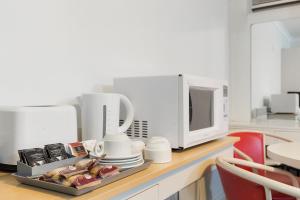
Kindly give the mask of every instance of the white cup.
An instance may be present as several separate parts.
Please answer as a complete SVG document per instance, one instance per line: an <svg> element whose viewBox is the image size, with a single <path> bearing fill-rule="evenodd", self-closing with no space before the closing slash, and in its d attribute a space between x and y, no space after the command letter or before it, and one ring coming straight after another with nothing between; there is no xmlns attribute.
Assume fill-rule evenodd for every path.
<svg viewBox="0 0 300 200"><path fill-rule="evenodd" d="M83 144L85 148L89 152L90 156L97 157L101 157L104 153L104 142L102 141L98 142L95 140L86 140L81 142L83 143Z"/></svg>
<svg viewBox="0 0 300 200"><path fill-rule="evenodd" d="M114 157L116 158L130 156L132 153L131 145L132 141L130 139L127 135L122 133L123 134L107 134L104 138L104 153L105 153L107 157Z"/></svg>
<svg viewBox="0 0 300 200"><path fill-rule="evenodd" d="M82 142L87 150L90 151L90 156L95 157L101 157L104 153L108 157L118 158L125 157L129 156L133 154L141 154L143 150L145 147L145 143L141 141L137 140L132 140L125 134L109 134L105 136L104 140L98 142L95 140L87 140Z"/></svg>
<svg viewBox="0 0 300 200"><path fill-rule="evenodd" d="M131 147L132 154L141 154L143 151L145 147L145 143L142 141L138 140L134 140L133 142L132 140Z"/></svg>
<svg viewBox="0 0 300 200"><path fill-rule="evenodd" d="M88 152L94 152L95 147L97 142L96 140L84 140L86 141L82 141L82 143L85 148Z"/></svg>

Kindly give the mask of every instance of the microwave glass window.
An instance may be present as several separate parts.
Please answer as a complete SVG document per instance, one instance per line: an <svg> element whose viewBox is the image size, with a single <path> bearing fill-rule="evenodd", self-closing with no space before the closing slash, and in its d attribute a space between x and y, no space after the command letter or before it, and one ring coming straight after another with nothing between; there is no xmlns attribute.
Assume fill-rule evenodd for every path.
<svg viewBox="0 0 300 200"><path fill-rule="evenodd" d="M213 117L214 111L214 107L213 109L214 103L214 91L210 90L191 88L190 87L189 94L189 130L192 131L198 130L211 127L214 125Z"/></svg>

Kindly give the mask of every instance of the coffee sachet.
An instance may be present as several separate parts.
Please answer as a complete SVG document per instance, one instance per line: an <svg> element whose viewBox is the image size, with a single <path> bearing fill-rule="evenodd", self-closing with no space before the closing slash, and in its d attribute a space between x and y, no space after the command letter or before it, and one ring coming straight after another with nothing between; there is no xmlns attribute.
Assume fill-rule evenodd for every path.
<svg viewBox="0 0 300 200"><path fill-rule="evenodd" d="M46 154L44 150L45 149L39 148L31 148L33 149L29 149L19 150L20 160L28 165L33 167L35 166L39 166L45 164L49 162Z"/></svg>
<svg viewBox="0 0 300 200"><path fill-rule="evenodd" d="M51 162L67 159L68 157L67 153L66 152L64 144L60 143L55 143L57 144L51 144L45 145L45 149L51 161Z"/></svg>

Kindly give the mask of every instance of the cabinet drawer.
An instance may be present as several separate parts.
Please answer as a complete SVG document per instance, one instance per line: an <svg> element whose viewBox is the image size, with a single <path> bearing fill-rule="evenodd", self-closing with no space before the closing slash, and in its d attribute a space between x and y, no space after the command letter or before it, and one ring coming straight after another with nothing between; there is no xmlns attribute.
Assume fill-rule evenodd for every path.
<svg viewBox="0 0 300 200"><path fill-rule="evenodd" d="M145 190L130 198L127 200L158 200L158 185L156 185L152 187Z"/></svg>

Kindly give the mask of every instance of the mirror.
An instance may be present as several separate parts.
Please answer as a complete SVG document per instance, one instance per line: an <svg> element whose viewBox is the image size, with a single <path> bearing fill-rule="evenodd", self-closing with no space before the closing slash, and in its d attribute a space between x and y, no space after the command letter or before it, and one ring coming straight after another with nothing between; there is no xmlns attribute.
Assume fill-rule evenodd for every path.
<svg viewBox="0 0 300 200"><path fill-rule="evenodd" d="M294 120L298 119L298 116L300 103L299 99L300 95L300 18L298 19L293 19L256 24L252 26L251 35L251 81L252 86L251 90L252 118L259 119L273 119Z"/></svg>

